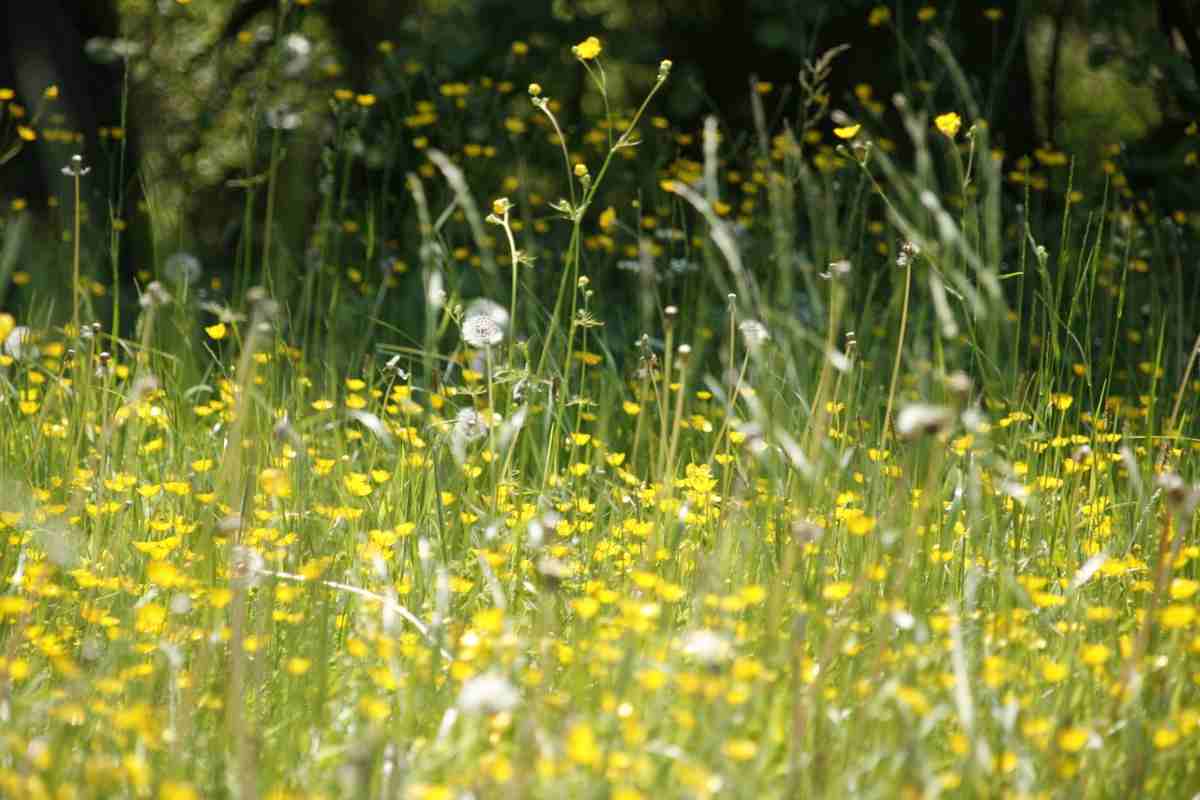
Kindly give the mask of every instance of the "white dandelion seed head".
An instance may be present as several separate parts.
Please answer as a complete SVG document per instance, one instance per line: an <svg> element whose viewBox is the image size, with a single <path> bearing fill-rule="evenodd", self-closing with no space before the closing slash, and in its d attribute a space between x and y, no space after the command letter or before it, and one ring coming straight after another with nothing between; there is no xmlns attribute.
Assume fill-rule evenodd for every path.
<svg viewBox="0 0 1200 800"><path fill-rule="evenodd" d="M898 436L904 439L910 439L925 435L932 435L940 433L949 427L954 418L953 413L946 407L917 403L904 407L896 417L895 429Z"/></svg>
<svg viewBox="0 0 1200 800"><path fill-rule="evenodd" d="M502 329L507 330L510 319L509 311L503 305L487 298L476 298L467 305L464 316L469 317L482 314L490 318Z"/></svg>
<svg viewBox="0 0 1200 800"><path fill-rule="evenodd" d="M18 361L25 359L36 359L39 354L37 348L31 345L32 333L29 327L22 325L13 328L3 342L3 350L4 354Z"/></svg>
<svg viewBox="0 0 1200 800"><path fill-rule="evenodd" d="M506 677L492 673L485 673L471 678L464 683L460 692L457 703L459 710L469 714L494 714L510 711L518 705L521 699L519 691Z"/></svg>
<svg viewBox="0 0 1200 800"><path fill-rule="evenodd" d="M903 243L897 256L896 263L898 267L904 268L910 265L916 257L920 255L920 248L915 242L908 240Z"/></svg>
<svg viewBox="0 0 1200 800"><path fill-rule="evenodd" d="M685 635L681 642L681 650L685 655L706 666L717 666L726 662L732 657L733 647L728 637L711 629L704 628L693 631Z"/></svg>
<svg viewBox="0 0 1200 800"><path fill-rule="evenodd" d="M181 250L169 256L164 263L163 273L168 280L177 286L189 286L195 283L201 276L203 271L199 260L195 255Z"/></svg>
<svg viewBox="0 0 1200 800"><path fill-rule="evenodd" d="M262 579L262 573L265 567L265 559L259 551L251 547L239 545L233 549L230 567L231 583L244 588L249 588L257 585Z"/></svg>
<svg viewBox="0 0 1200 800"><path fill-rule="evenodd" d="M468 346L475 348L492 347L501 343L504 338L504 331L502 327L493 317L486 313L468 313L463 320L461 330L462 337Z"/></svg>
<svg viewBox="0 0 1200 800"><path fill-rule="evenodd" d="M747 348L751 350L756 350L770 339L770 333L766 326L760 321L753 319L747 319L741 323L738 327Z"/></svg>
<svg viewBox="0 0 1200 800"><path fill-rule="evenodd" d="M310 62L313 48L310 39L298 33L293 33L284 38L285 60L284 73L292 78L306 70Z"/></svg>
<svg viewBox="0 0 1200 800"><path fill-rule="evenodd" d="M487 425L482 416L474 408L466 407L458 412L454 425L454 433L455 437L467 442L475 441L483 437L487 431Z"/></svg>

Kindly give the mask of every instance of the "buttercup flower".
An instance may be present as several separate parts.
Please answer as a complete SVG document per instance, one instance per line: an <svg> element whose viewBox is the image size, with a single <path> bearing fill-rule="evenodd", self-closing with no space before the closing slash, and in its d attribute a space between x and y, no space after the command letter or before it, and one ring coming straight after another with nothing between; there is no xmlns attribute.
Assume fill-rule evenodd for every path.
<svg viewBox="0 0 1200 800"><path fill-rule="evenodd" d="M956 136L961 127L961 118L956 112L949 112L935 117L935 125L939 131L948 137L953 138Z"/></svg>
<svg viewBox="0 0 1200 800"><path fill-rule="evenodd" d="M573 47L573 52L580 60L593 60L602 52L602 46L600 41L596 36L591 36L579 44Z"/></svg>

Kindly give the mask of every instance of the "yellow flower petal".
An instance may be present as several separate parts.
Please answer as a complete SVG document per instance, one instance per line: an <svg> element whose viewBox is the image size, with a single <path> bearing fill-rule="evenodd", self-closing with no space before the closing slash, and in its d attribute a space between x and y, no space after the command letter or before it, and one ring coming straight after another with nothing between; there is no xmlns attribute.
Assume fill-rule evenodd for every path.
<svg viewBox="0 0 1200 800"><path fill-rule="evenodd" d="M602 46L600 41L596 36L592 36L572 48L574 53L580 60L591 60L597 57L602 51Z"/></svg>
<svg viewBox="0 0 1200 800"><path fill-rule="evenodd" d="M948 137L954 138L960 130L962 121L960 116L954 112L949 112L935 117L935 125L939 131Z"/></svg>

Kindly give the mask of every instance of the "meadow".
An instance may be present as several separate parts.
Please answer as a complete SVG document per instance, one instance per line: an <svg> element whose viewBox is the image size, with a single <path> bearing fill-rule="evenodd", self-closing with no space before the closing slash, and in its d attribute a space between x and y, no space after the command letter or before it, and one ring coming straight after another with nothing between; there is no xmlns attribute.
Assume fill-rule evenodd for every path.
<svg viewBox="0 0 1200 800"><path fill-rule="evenodd" d="M605 41L590 37L569 49L599 112L576 120L543 74L442 85L426 96L343 87L321 101L330 139L314 176L316 224L299 244L278 235L288 123L264 128L233 259L221 273L155 230L168 215L149 188L140 208L81 202L93 173L63 137L64 199L46 224L13 199L0 220L0 608L0 796L8 798L360 798L1183 797L1200 790L1200 549L1195 536L1196 281L1200 215L1141 202L1112 146L1082 174L1073 155L1050 148L1027 155L999 152L950 52L922 44L944 91L882 98L861 87L854 111L835 115L824 88L838 53L805 65L784 116L775 112L782 87L759 84L750 95L755 130L677 129L655 106L676 65L647 64L646 92L626 107L610 103ZM360 174L380 118L412 147L401 198ZM54 103L0 89L0 151L52 135L35 110ZM131 283L121 272L119 249L136 228L149 229L154 254ZM455 137L484 120L492 145Z"/></svg>

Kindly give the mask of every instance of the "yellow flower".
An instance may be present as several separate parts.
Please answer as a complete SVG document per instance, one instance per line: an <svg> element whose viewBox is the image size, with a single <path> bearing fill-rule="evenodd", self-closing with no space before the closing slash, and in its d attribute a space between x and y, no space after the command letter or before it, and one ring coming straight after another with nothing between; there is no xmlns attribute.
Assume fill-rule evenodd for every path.
<svg viewBox="0 0 1200 800"><path fill-rule="evenodd" d="M825 600L834 602L843 600L850 595L853 588L851 583L844 581L839 581L827 585L823 590L822 595Z"/></svg>
<svg viewBox="0 0 1200 800"><path fill-rule="evenodd" d="M259 485L263 492L271 497L284 498L290 497L292 492L290 480L286 472L276 468L266 468L259 474Z"/></svg>
<svg viewBox="0 0 1200 800"><path fill-rule="evenodd" d="M1161 622L1166 629L1180 629L1188 627L1195 621L1197 613L1193 606L1181 604L1170 604L1161 613Z"/></svg>
<svg viewBox="0 0 1200 800"><path fill-rule="evenodd" d="M864 536L868 534L875 528L876 522L874 517L860 513L854 515L847 520L847 529L850 534L857 536Z"/></svg>
<svg viewBox="0 0 1200 800"><path fill-rule="evenodd" d="M227 333L227 326L222 322L218 322L217 324L205 327L205 331L212 339L217 340L223 339Z"/></svg>
<svg viewBox="0 0 1200 800"><path fill-rule="evenodd" d="M1089 666L1099 666L1105 663L1111 655L1111 651L1107 646L1098 643L1086 645L1080 649L1080 660L1085 664Z"/></svg>
<svg viewBox="0 0 1200 800"><path fill-rule="evenodd" d="M948 137L954 138L960 129L962 121L960 116L954 112L949 112L935 117L935 124L938 130Z"/></svg>
<svg viewBox="0 0 1200 800"><path fill-rule="evenodd" d="M587 597L581 597L572 601L572 606L579 617L584 620L590 619L596 615L600 608L600 603L595 598Z"/></svg>
<svg viewBox="0 0 1200 800"><path fill-rule="evenodd" d="M724 754L732 760L742 762L753 759L757 753L758 748L755 742L749 739L740 738L736 739L732 739L725 744L723 748Z"/></svg>
<svg viewBox="0 0 1200 800"><path fill-rule="evenodd" d="M1168 749L1177 744L1180 738L1179 732L1175 729L1162 727L1157 729L1153 736L1153 740L1154 746L1158 749Z"/></svg>
<svg viewBox="0 0 1200 800"><path fill-rule="evenodd" d="M601 213L598 221L601 229L607 231L612 227L616 220L616 214L615 210L611 205Z"/></svg>
<svg viewBox="0 0 1200 800"><path fill-rule="evenodd" d="M164 781L161 786L159 792L159 800L199 800L200 795L197 791L191 784L172 781Z"/></svg>
<svg viewBox="0 0 1200 800"><path fill-rule="evenodd" d="M871 27L879 27L887 23L891 18L891 10L886 6L881 5L873 8L868 15L868 25Z"/></svg>
<svg viewBox="0 0 1200 800"><path fill-rule="evenodd" d="M292 657L286 661L286 668L289 673L297 676L302 675L308 671L311 666L311 660L303 657Z"/></svg>
<svg viewBox="0 0 1200 800"><path fill-rule="evenodd" d="M1200 583L1194 580L1183 578L1176 578L1171 581L1169 592L1172 599L1177 600L1184 600L1189 598L1195 594L1200 587Z"/></svg>
<svg viewBox="0 0 1200 800"><path fill-rule="evenodd" d="M594 732L585 722L573 726L568 732L566 740L566 754L571 761L582 766L594 766L600 762L602 754Z"/></svg>
<svg viewBox="0 0 1200 800"><path fill-rule="evenodd" d="M1069 670L1067 666L1055 661L1047 660L1042 664L1042 676L1045 681L1052 684L1062 682L1069 674Z"/></svg>
<svg viewBox="0 0 1200 800"><path fill-rule="evenodd" d="M1090 730L1080 727L1068 727L1060 731L1057 737L1057 743L1060 749L1068 753L1077 753L1085 746L1090 736Z"/></svg>
<svg viewBox="0 0 1200 800"><path fill-rule="evenodd" d="M834 129L834 134L837 138L845 140L853 139L857 135L861 128L861 124L855 124L843 127L838 127Z"/></svg>
<svg viewBox="0 0 1200 800"><path fill-rule="evenodd" d="M591 36L579 44L573 47L573 52L580 60L591 60L596 58L602 50L602 46L600 41L597 37Z"/></svg>

